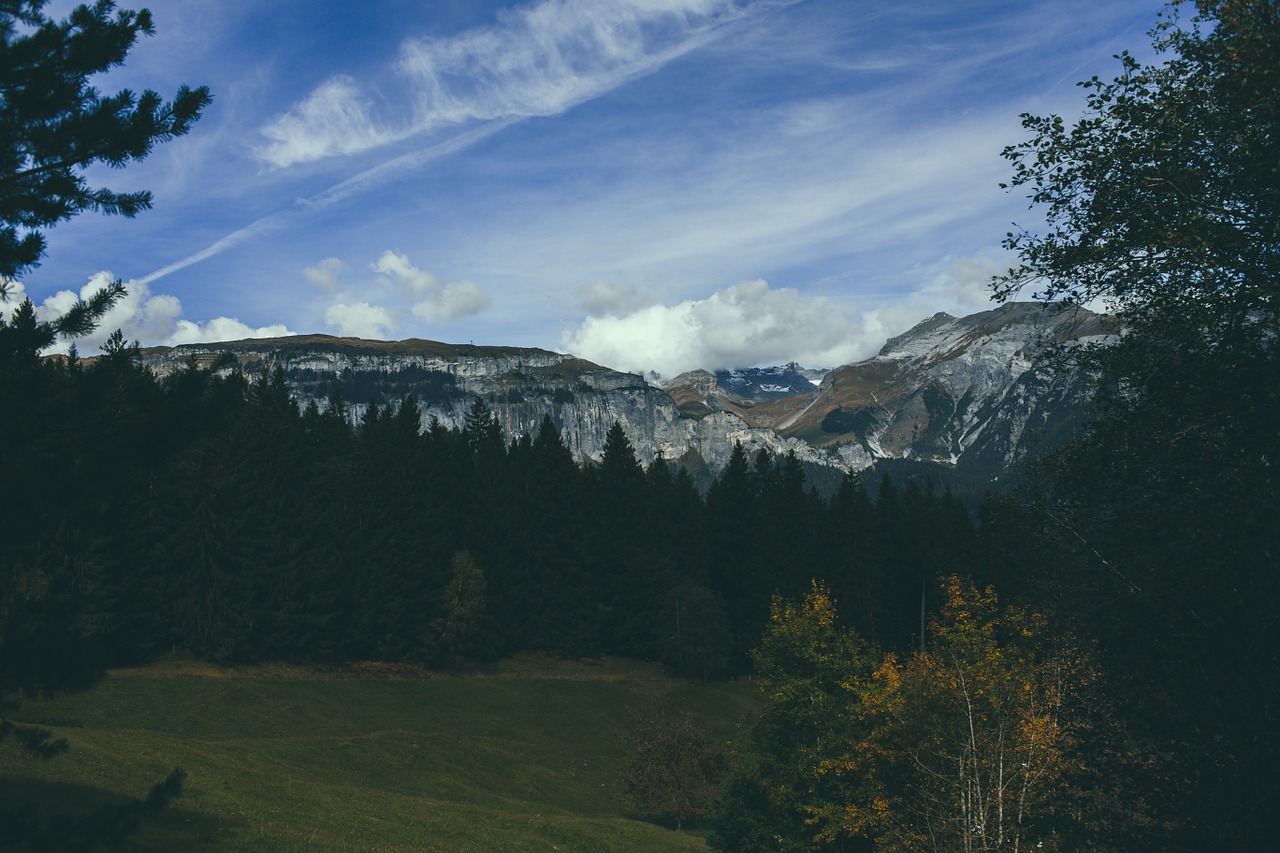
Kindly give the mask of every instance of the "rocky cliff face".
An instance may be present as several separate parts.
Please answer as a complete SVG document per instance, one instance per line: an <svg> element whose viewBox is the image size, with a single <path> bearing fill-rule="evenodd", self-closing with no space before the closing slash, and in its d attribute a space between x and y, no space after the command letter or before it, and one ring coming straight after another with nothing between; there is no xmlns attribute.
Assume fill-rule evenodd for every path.
<svg viewBox="0 0 1280 853"><path fill-rule="evenodd" d="M804 410L774 426L780 434L839 452L853 444L876 458L910 459L995 469L1014 463L1039 441L1053 442L1066 437L1079 422L1090 392L1087 381L1074 371L1055 370L1039 359L1047 349L1103 339L1109 331L1106 318L1089 312L1049 310L1038 304L1016 303L960 319L939 313L887 342L876 357L829 372Z"/></svg>
<svg viewBox="0 0 1280 853"><path fill-rule="evenodd" d="M1090 314L1050 314L1038 306L1011 305L966 318L937 315L890 341L877 357L823 374L796 366L684 374L661 388L637 374L617 372L574 357L541 350L442 344L428 341L381 342L314 336L147 349L143 364L162 376L192 364L237 369L251 375L280 368L300 405L315 400L322 406L339 390L357 419L371 401L383 405L413 393L423 410L424 423L434 416L448 426L460 426L476 395L485 399L510 437L536 432L543 415L550 415L578 459L599 459L608 428L617 420L626 429L643 463L659 454L716 470L725 464L735 442L779 455L793 450L807 464L842 470L862 470L879 458L909 458L999 468L1023 454L1033 433L1068 427L1088 393L1079 378L1036 366L1033 359L1048 345L1103 334L1102 319Z"/></svg>
<svg viewBox="0 0 1280 853"><path fill-rule="evenodd" d="M638 375L611 370L574 357L536 349L453 345L417 340L382 342L317 335L146 349L142 363L162 377L191 365L240 370L251 377L280 368L293 395L302 406L314 400L323 408L336 390L350 406L353 422L357 422L371 402L384 405L413 393L422 408L424 427L434 416L447 426L461 426L475 397L483 396L510 438L536 433L544 415L550 414L571 451L581 460L601 458L606 432L616 420L626 429L642 462L649 462L658 454L717 469L725 464L735 442L781 454L793 449L811 455L815 452L800 440L781 437L768 430L754 429L732 413L718 412L697 419L684 416L670 395Z"/></svg>

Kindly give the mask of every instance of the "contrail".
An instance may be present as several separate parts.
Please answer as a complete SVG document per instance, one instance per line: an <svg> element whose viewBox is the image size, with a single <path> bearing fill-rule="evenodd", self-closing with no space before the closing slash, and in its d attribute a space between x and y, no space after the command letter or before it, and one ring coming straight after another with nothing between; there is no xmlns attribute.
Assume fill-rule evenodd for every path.
<svg viewBox="0 0 1280 853"><path fill-rule="evenodd" d="M273 213L229 234L202 250L130 282L142 285L147 285L159 279L214 256L234 246L281 227L295 212L290 210Z"/></svg>
<svg viewBox="0 0 1280 853"><path fill-rule="evenodd" d="M761 0L739 9L731 3L721 18L687 33L674 44L650 54L632 58L576 80L581 86L550 105L534 101L521 102L517 93L501 100L505 102L515 97L517 102L508 104L506 114L436 144L389 160L344 180L315 195L294 202L286 208L259 219L229 234L202 250L135 280L141 284L148 284L285 225L296 217L323 209L392 180L399 175L458 152L512 125L531 117L557 114L614 89L630 80L653 73L670 62L719 38L726 26L753 14L793 5L803 0ZM488 44L488 29L472 39ZM499 42L504 46L515 37L508 34Z"/></svg>
<svg viewBox="0 0 1280 853"><path fill-rule="evenodd" d="M531 116L510 116L491 121L430 147L403 155L373 167L341 182L318 194L298 202L297 206L307 210L320 210L377 186L388 183L398 175L415 169L463 150L506 128L522 121Z"/></svg>
<svg viewBox="0 0 1280 853"><path fill-rule="evenodd" d="M221 238L204 249L137 279L133 283L145 285L217 255L235 246L281 228L293 219L312 212L320 211L360 193L390 182L400 175L461 151L522 120L528 116L513 116L489 122L429 147L397 157L344 180L315 195L294 202L290 207L265 216Z"/></svg>

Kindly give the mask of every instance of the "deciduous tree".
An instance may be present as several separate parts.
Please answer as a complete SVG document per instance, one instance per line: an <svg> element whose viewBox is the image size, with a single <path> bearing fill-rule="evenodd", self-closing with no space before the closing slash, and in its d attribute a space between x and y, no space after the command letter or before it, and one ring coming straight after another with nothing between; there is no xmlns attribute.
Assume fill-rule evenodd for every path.
<svg viewBox="0 0 1280 853"><path fill-rule="evenodd" d="M1069 557L1035 561L1032 573L1043 601L1055 603L1103 641L1114 673L1126 680L1121 709L1175 763L1163 792L1165 815L1177 831L1149 842L1157 849L1202 849L1211 844L1250 849L1271 844L1269 816L1280 802L1280 789L1270 781L1280 750L1273 717L1280 695L1277 630L1280 491L1275 469L1280 456L1280 7L1272 0L1201 0L1172 3L1152 34L1159 61L1148 65L1122 53L1118 77L1085 81L1085 114L1073 123L1055 115L1023 117L1031 138L1004 151L1014 170L1011 186L1023 189L1047 219L1046 230L1012 232L1005 241L1020 263L994 285L1000 299L1029 291L1044 299L1076 303L1099 299L1113 310L1125 334L1111 345L1077 353L1103 378L1097 418L1082 437L1041 464L1037 493L1025 502L1044 527L1043 541L1061 540Z"/></svg>
<svg viewBox="0 0 1280 853"><path fill-rule="evenodd" d="M866 831L843 819L852 804L872 801L864 786L868 777L817 772L820 767L846 753L849 746L867 736L863 722L851 713L849 684L868 681L876 663L872 649L848 628L839 624L835 603L825 585L815 583L800 602L775 596L760 647L752 653L765 703L745 742L735 745L736 765L717 806L709 842L714 849L732 853L869 849Z"/></svg>
<svg viewBox="0 0 1280 853"><path fill-rule="evenodd" d="M855 714L867 722L868 735L839 758L821 763L817 772L860 775L876 781L877 795L868 802L850 803L844 820L850 827L869 828L882 851L996 851L1081 849L1079 837L1064 839L1059 831L1069 815L1077 817L1083 797L1083 751L1098 716L1088 702L1096 674L1085 652L1065 638L1052 634L1044 616L1016 607L999 608L993 589L981 590L952 575L943 581L944 606L930 626L927 646L904 659L888 654L869 682L849 682Z"/></svg>
<svg viewBox="0 0 1280 853"><path fill-rule="evenodd" d="M1114 828L1117 815L1098 813L1114 806L1104 777L1088 768L1087 757L1106 754L1114 738L1094 685L1098 677L1082 647L1051 629L1046 617L1019 607L999 607L994 593L951 575L943 581L943 609L930 623L925 648L900 657L892 651L880 657L839 620L826 588L817 584L801 603L775 600L770 624L755 655L765 705L719 803L709 843L723 851L990 851L1094 849L1099 827Z"/></svg>
<svg viewBox="0 0 1280 853"><path fill-rule="evenodd" d="M725 772L726 761L723 747L713 742L688 711L672 712L659 701L645 708L637 717L623 771L624 801L629 809L643 818L673 824L678 830L687 822L703 817Z"/></svg>

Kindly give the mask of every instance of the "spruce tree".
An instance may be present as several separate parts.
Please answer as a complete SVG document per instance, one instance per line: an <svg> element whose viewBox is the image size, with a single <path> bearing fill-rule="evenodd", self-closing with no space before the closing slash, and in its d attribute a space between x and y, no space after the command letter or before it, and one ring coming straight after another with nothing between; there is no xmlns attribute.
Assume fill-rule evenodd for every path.
<svg viewBox="0 0 1280 853"><path fill-rule="evenodd" d="M186 133L210 101L208 89L182 87L168 104L152 91L102 96L93 84L102 73L121 64L139 36L154 32L150 12L117 11L110 0L76 8L64 22L43 15L44 0L16 0L0 4L0 300L8 297L14 279L36 266L46 250L43 230L86 210L131 216L152 205L149 192L119 193L87 185L85 169L100 162L117 168L145 157L155 144ZM5 505L0 505L0 662L0 702L19 687L60 685L74 680L100 660L83 625L84 604L100 571L85 571L84 559L61 545L62 556L41 557L44 542L93 542L72 508L50 502L40 494L53 486L72 496L79 490L111 489L107 483L86 482L76 461L88 450L71 442L49 444L50 428L104 417L102 410L80 409L74 396L63 396L79 379L39 358L58 335L85 335L124 293L118 281L81 301L56 320L39 320L27 299L8 320L0 319L0 471L4 472ZM20 729L0 718L0 740ZM41 470L29 464L43 456L57 464ZM54 518L77 528L60 534ZM46 654L69 645L72 654ZM17 507L24 502L34 519ZM79 370L73 358L67 369Z"/></svg>
<svg viewBox="0 0 1280 853"><path fill-rule="evenodd" d="M0 276L14 278L38 263L46 245L40 230L88 210L131 217L153 205L150 191L120 193L88 185L83 169L99 162L118 168L147 156L156 143L186 134L212 99L207 88L182 86L169 103L149 89L137 94L127 89L104 97L93 84L94 77L122 64L139 37L155 33L150 11L117 10L110 0L76 8L65 21L52 20L42 13L46 0L17 0L0 5L0 89L3 93L3 130L0 146Z"/></svg>

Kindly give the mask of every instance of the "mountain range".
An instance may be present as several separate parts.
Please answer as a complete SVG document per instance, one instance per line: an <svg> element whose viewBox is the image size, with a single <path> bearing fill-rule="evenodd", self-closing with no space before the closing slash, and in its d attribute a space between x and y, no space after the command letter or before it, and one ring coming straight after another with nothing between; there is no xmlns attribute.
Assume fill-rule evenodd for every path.
<svg viewBox="0 0 1280 853"><path fill-rule="evenodd" d="M600 459L607 431L615 421L624 427L642 464L661 454L708 478L725 464L737 441L750 453L763 449L775 455L793 452L818 481L888 463L925 465L982 478L998 477L1039 444L1064 440L1082 419L1091 392L1088 377L1042 358L1050 349L1106 339L1109 318L1080 309L1063 310L1037 303L1012 303L960 319L940 312L887 341L876 357L827 370L810 370L797 365L683 373L671 379L617 371L568 355L538 349L448 344L417 339L391 342L313 335L143 349L143 365L162 376L194 365L254 374L281 369L291 393L302 406L314 400L323 408L336 391L348 404L354 421L372 404L397 403L411 393L422 408L424 425L433 417L448 426L460 426L476 397L483 397L510 439L536 432L544 415L550 415L572 453L581 461Z"/></svg>

